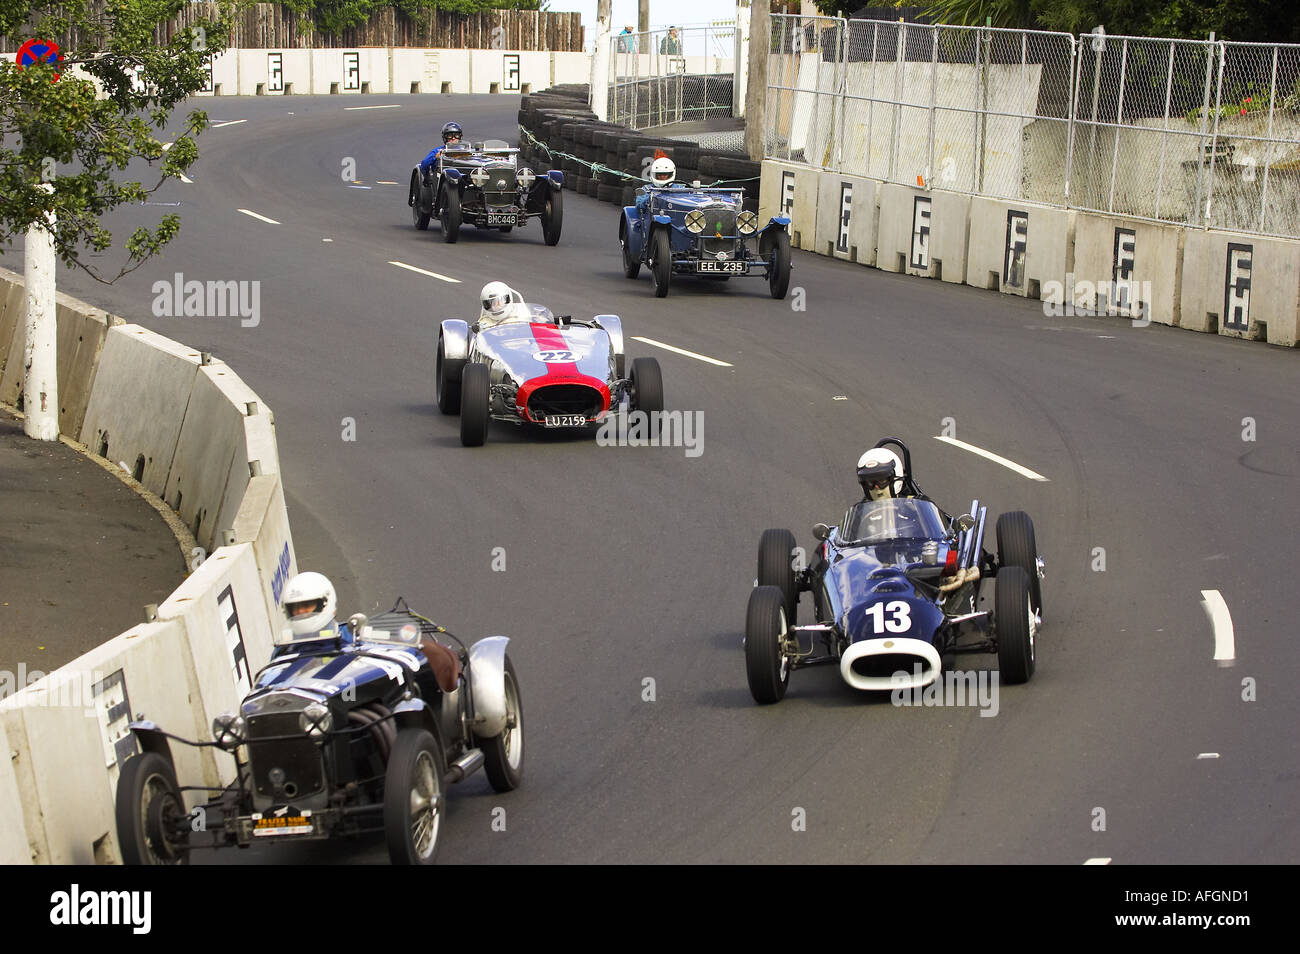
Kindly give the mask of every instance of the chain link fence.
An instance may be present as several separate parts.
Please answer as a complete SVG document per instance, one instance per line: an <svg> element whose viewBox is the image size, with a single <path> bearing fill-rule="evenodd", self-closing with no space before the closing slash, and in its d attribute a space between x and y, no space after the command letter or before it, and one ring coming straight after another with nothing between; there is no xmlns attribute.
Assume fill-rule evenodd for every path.
<svg viewBox="0 0 1300 954"><path fill-rule="evenodd" d="M734 22L702 26L620 34L611 38L610 73L611 103L609 120L635 130L732 116L736 34Z"/></svg>
<svg viewBox="0 0 1300 954"><path fill-rule="evenodd" d="M766 156L891 182L1117 214L1158 221L1300 238L1300 46L1085 35L773 14L767 97Z"/></svg>

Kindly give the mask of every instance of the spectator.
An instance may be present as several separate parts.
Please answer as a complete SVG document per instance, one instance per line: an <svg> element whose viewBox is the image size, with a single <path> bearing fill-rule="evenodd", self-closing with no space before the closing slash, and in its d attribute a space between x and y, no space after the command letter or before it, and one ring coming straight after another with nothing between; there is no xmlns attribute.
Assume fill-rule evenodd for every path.
<svg viewBox="0 0 1300 954"><path fill-rule="evenodd" d="M622 53L637 53L637 38L631 26L627 24L618 35L618 51Z"/></svg>
<svg viewBox="0 0 1300 954"><path fill-rule="evenodd" d="M676 26L671 26L668 33L661 41L659 51L662 54L672 56L681 56L681 43Z"/></svg>

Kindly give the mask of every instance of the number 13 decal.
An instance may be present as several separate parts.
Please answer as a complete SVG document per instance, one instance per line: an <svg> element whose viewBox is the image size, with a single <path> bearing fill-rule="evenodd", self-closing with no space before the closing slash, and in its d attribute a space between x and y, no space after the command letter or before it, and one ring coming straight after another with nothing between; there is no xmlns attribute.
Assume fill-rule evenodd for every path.
<svg viewBox="0 0 1300 954"><path fill-rule="evenodd" d="M868 608L865 614L872 618L874 633L881 634L886 632L893 633L903 633L909 631L911 627L910 616L910 607L908 603L896 600L888 603L877 603ZM888 620L885 614L889 614Z"/></svg>

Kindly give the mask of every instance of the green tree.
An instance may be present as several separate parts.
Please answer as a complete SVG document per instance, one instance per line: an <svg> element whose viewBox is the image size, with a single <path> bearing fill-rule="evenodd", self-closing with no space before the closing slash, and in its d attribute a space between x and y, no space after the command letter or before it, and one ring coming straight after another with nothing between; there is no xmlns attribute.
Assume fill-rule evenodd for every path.
<svg viewBox="0 0 1300 954"><path fill-rule="evenodd" d="M174 108L206 83L205 60L226 47L232 5L224 3L218 21L204 20L162 42L154 34L182 9L185 0L60 0L0 0L0 31L15 47L28 38L54 39L61 47L62 57L57 66L38 64L19 70L12 54L0 58L0 196L0 243L7 246L50 213L55 216L54 239L56 253L67 266L78 266L100 281L110 282L142 265L178 233L180 216L167 214L154 229L138 227L124 243L128 258L117 274L107 279L79 258L86 248L98 252L112 247L112 234L100 224L103 216L120 205L143 201L169 178L178 178L198 157L195 137L209 124L205 111L193 110L167 152L158 137ZM157 180L150 186L117 178L130 162L142 159L157 169ZM75 66L92 79L80 78L69 71Z"/></svg>

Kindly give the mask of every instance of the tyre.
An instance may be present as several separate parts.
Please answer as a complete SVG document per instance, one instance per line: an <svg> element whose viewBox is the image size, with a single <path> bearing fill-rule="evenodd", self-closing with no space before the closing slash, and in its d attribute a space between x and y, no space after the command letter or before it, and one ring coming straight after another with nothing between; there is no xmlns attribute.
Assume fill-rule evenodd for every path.
<svg viewBox="0 0 1300 954"><path fill-rule="evenodd" d="M664 402L661 368L655 358L642 357L633 359L631 379L635 396L632 409L649 413L663 412Z"/></svg>
<svg viewBox="0 0 1300 954"><path fill-rule="evenodd" d="M656 228L651 238L651 258L650 265L655 297L663 298L667 296L671 280L671 274L672 270L670 241L667 228Z"/></svg>
<svg viewBox="0 0 1300 954"><path fill-rule="evenodd" d="M560 241L563 219L563 191L551 189L546 199L542 219L543 236L546 245L554 246Z"/></svg>
<svg viewBox="0 0 1300 954"><path fill-rule="evenodd" d="M475 739L484 755L484 768L490 784L496 792L512 791L520 785L522 778L524 754L524 723L520 690L516 674L511 660L507 654L505 661L506 726L500 734L491 739Z"/></svg>
<svg viewBox="0 0 1300 954"><path fill-rule="evenodd" d="M772 299L782 300L786 296L789 286L791 267L791 256L789 234L782 230L775 233L771 249L769 251L769 288Z"/></svg>
<svg viewBox="0 0 1300 954"><path fill-rule="evenodd" d="M427 229L431 218L429 213L422 211L422 194L423 190L418 171L412 171L409 199L412 211L412 220L415 228L422 231Z"/></svg>
<svg viewBox="0 0 1300 954"><path fill-rule="evenodd" d="M640 269L640 261L631 255L628 245L628 236L626 218L620 220L619 237L622 253L623 264L625 277L629 279L637 279Z"/></svg>
<svg viewBox="0 0 1300 954"><path fill-rule="evenodd" d="M507 225L505 226L500 226L499 231L504 234L509 234L513 230L514 226Z"/></svg>
<svg viewBox="0 0 1300 954"><path fill-rule="evenodd" d="M787 529L768 529L763 532L759 543L757 582L760 587L773 586L781 591L786 618L790 625L796 625L799 593L793 561L797 542L792 532Z"/></svg>
<svg viewBox="0 0 1300 954"><path fill-rule="evenodd" d="M1020 566L1003 566L997 574L995 586L995 616L998 641L998 655L1002 683L1017 684L1029 681L1035 670L1037 618L1031 599L1029 578Z"/></svg>
<svg viewBox="0 0 1300 954"><path fill-rule="evenodd" d="M486 364L472 363L463 367L461 375L461 408L460 435L463 446L483 446L487 437L490 419L490 372Z"/></svg>
<svg viewBox="0 0 1300 954"><path fill-rule="evenodd" d="M444 203L440 216L443 240L447 243L456 243L461 225L461 211L459 190L453 187L446 187L444 197Z"/></svg>
<svg viewBox="0 0 1300 954"><path fill-rule="evenodd" d="M790 671L789 660L782 651L782 640L787 628L780 589L769 586L761 586L752 589L747 608L745 635L746 672L750 692L757 703L764 705L779 702L783 697L788 686Z"/></svg>
<svg viewBox="0 0 1300 954"><path fill-rule="evenodd" d="M444 770L441 748L433 735L423 728L403 728L398 730L396 740L389 757L385 777L383 820L390 860L395 865L425 865L434 863L438 847L445 797L442 775Z"/></svg>
<svg viewBox="0 0 1300 954"><path fill-rule="evenodd" d="M117 786L115 815L118 840L124 865L167 865L188 864L188 847L185 840L171 834L172 824L178 818L188 814L170 761L158 752L144 752L130 757L122 766Z"/></svg>
<svg viewBox="0 0 1300 954"><path fill-rule="evenodd" d="M1040 615L1042 610L1041 583L1038 573L1036 540L1032 520L1022 510L1000 514L996 526L996 532L999 562L1001 566L1019 566L1025 571L1034 608Z"/></svg>
<svg viewBox="0 0 1300 954"><path fill-rule="evenodd" d="M461 371L464 366L463 361L451 362L446 358L444 339L440 333L436 358L435 379L437 402L440 411L447 416L459 413L461 405Z"/></svg>
<svg viewBox="0 0 1300 954"><path fill-rule="evenodd" d="M601 201L617 204L621 201L622 195L622 187L617 185L600 184L597 193L597 198Z"/></svg>

